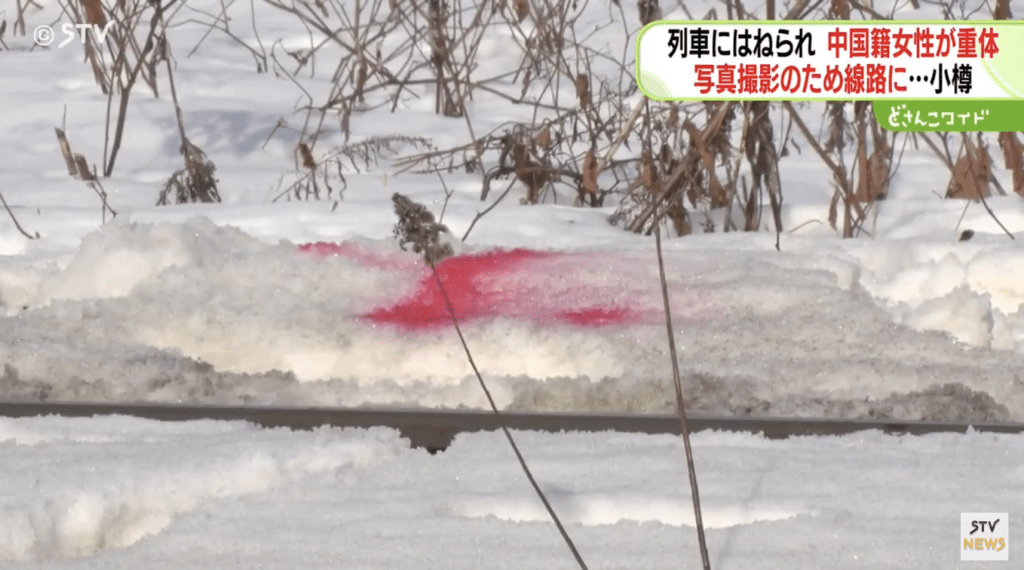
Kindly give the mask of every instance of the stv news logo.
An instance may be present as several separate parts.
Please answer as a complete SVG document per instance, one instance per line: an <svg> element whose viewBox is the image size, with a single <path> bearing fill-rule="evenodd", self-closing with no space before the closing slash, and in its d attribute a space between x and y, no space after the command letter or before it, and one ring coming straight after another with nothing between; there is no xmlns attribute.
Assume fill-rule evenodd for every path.
<svg viewBox="0 0 1024 570"><path fill-rule="evenodd" d="M116 22L112 21L108 21L102 27L96 24L80 24L62 23L60 29L67 38L56 46L58 49L63 48L78 36L81 42L84 46L88 35L94 36L96 40L101 43L105 42L108 34ZM35 28L33 32L33 39L36 44L45 47L50 45L55 40L55 31L50 25L40 25ZM77 32L73 31L77 28Z"/></svg>
<svg viewBox="0 0 1024 570"><path fill-rule="evenodd" d="M1008 513L961 513L961 561L1009 561L1009 518Z"/></svg>

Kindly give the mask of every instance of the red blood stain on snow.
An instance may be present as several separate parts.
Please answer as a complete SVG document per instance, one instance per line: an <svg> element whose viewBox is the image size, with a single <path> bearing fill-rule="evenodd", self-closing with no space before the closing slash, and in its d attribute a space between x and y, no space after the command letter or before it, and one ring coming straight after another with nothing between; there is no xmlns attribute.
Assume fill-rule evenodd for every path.
<svg viewBox="0 0 1024 570"><path fill-rule="evenodd" d="M545 294L530 280L531 266L542 269L537 263L573 254L516 249L512 250L497 250L449 258L436 265L437 274L451 303L454 314L459 321L488 317L520 317L542 322L557 322L590 327L636 323L644 321L639 312L625 307L593 307L565 308L539 297ZM391 306L375 309L362 317L376 323L399 325L413 330L451 324L451 317L435 275L424 266L416 290L412 295ZM408 256L403 256L403 260L378 255L351 244L314 243L301 246L299 250L321 256L344 256L377 268L409 268ZM587 287L587 283L578 283L579 288Z"/></svg>
<svg viewBox="0 0 1024 570"><path fill-rule="evenodd" d="M355 260L365 265L383 269L403 269L413 266L415 262L407 256L385 255L374 253L354 243L336 243L318 242L299 245L299 250L306 253L310 253L322 257L339 256Z"/></svg>

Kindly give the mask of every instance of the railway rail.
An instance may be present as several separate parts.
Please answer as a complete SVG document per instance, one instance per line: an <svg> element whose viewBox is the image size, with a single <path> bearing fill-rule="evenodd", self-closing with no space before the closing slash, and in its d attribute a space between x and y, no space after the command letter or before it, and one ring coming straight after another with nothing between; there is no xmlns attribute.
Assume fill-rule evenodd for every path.
<svg viewBox="0 0 1024 570"><path fill-rule="evenodd" d="M497 430L503 424L511 429L552 432L571 431L609 431L652 434L678 434L680 430L678 417L671 414L619 414L502 412L499 416L490 411L383 408L325 408L148 404L122 404L63 402L0 402L0 417L28 417L47 416L84 417L120 415L163 421L216 420L245 421L268 428L282 427L298 430L308 430L323 426L366 428L382 425L395 429L414 446L434 452L446 449L458 433ZM1024 433L1024 424L932 421L910 421L894 419L847 419L721 416L694 413L687 415L691 432L714 430L759 433L771 439L810 435L841 435L866 430L880 430L889 434L921 435L930 433L979 431L1005 433Z"/></svg>

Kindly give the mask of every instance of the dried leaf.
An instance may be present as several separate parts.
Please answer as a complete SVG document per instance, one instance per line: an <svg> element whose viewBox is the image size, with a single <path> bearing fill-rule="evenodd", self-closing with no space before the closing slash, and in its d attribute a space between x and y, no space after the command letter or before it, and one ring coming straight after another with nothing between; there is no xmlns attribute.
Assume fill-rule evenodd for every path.
<svg viewBox="0 0 1024 570"><path fill-rule="evenodd" d="M637 4L639 17L641 26L644 26L654 21L661 19L662 13L658 0L638 0Z"/></svg>
<svg viewBox="0 0 1024 570"><path fill-rule="evenodd" d="M947 198L976 200L989 196L989 182L991 178L991 167L987 153L985 149L974 144L968 137L964 138L966 150L965 154L957 160L946 194Z"/></svg>
<svg viewBox="0 0 1024 570"><path fill-rule="evenodd" d="M839 19L846 20L850 20L850 6L848 0L831 0L832 11Z"/></svg>
<svg viewBox="0 0 1024 570"><path fill-rule="evenodd" d="M583 73L579 73L575 80L576 93L579 103L582 108L586 108L590 106L591 102L590 84L588 76Z"/></svg>
<svg viewBox="0 0 1024 570"><path fill-rule="evenodd" d="M1003 152L1005 167L1012 172L1013 182L1013 191L1018 194L1024 197L1024 146L1018 139L1016 133L1010 132L1001 132L998 138L1000 146Z"/></svg>
<svg viewBox="0 0 1024 570"><path fill-rule="evenodd" d="M79 0L84 10L85 14L86 23L102 27L106 25L107 21L102 7L101 0Z"/></svg>
<svg viewBox="0 0 1024 570"><path fill-rule="evenodd" d="M74 177L78 175L78 171L74 156L72 152L64 131L59 128L55 128L56 133L62 154L64 158L70 176Z"/></svg>
<svg viewBox="0 0 1024 570"><path fill-rule="evenodd" d="M658 178L652 155L649 149L645 149L641 155L641 182L643 187L647 190L652 192L656 190L657 186Z"/></svg>
<svg viewBox="0 0 1024 570"><path fill-rule="evenodd" d="M1009 4L1009 0L996 0L996 5L995 5L993 18L996 20L1007 20L1012 19L1012 15Z"/></svg>
<svg viewBox="0 0 1024 570"><path fill-rule="evenodd" d="M594 149L590 149L586 154L584 158L580 188L584 192L588 194L595 195L598 187L597 180L599 174L598 167L598 163Z"/></svg>
<svg viewBox="0 0 1024 570"><path fill-rule="evenodd" d="M530 5L528 0L513 0L513 9L518 22L521 23L529 16Z"/></svg>
<svg viewBox="0 0 1024 570"><path fill-rule="evenodd" d="M96 181L96 176L90 168L84 156L80 154L75 154L74 157L76 166L80 179L84 181Z"/></svg>
<svg viewBox="0 0 1024 570"><path fill-rule="evenodd" d="M298 151L304 167L310 170L315 170L317 166L316 162L313 157L310 149L306 143L299 143L298 147Z"/></svg>
<svg viewBox="0 0 1024 570"><path fill-rule="evenodd" d="M546 124L539 134L534 137L534 142L539 146L545 150L550 149L552 140L550 126Z"/></svg>

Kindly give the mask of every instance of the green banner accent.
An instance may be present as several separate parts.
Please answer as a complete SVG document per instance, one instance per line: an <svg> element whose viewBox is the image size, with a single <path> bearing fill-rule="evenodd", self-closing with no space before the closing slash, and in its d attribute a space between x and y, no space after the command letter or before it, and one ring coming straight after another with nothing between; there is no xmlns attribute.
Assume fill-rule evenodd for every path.
<svg viewBox="0 0 1024 570"><path fill-rule="evenodd" d="M1024 130L1024 100L973 100L961 101L939 100L873 100L873 106L876 119L881 126L887 130L895 132L991 132L1020 131Z"/></svg>

